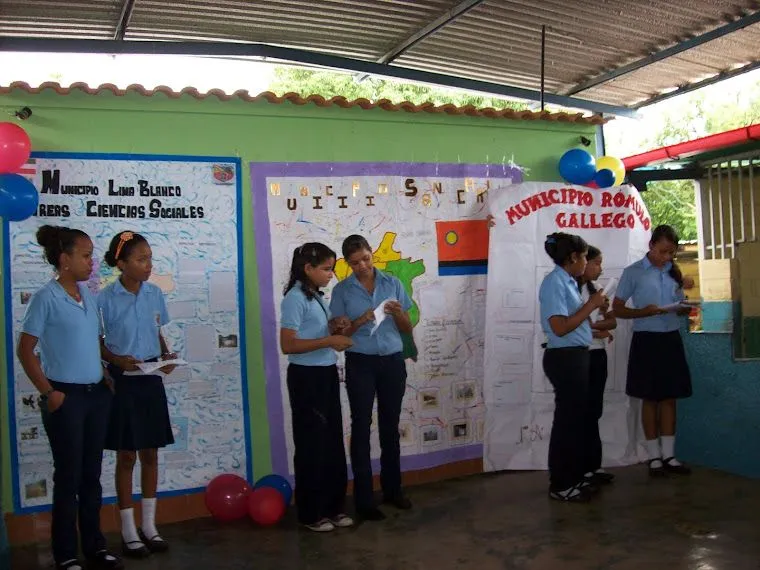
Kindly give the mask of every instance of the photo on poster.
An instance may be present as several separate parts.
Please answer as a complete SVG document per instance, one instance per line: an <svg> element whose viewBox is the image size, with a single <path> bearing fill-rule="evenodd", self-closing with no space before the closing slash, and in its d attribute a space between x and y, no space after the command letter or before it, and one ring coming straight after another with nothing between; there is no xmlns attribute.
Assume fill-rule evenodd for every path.
<svg viewBox="0 0 760 570"><path fill-rule="evenodd" d="M455 444L467 443L471 438L471 421L463 419L454 421L450 425L450 441Z"/></svg>
<svg viewBox="0 0 760 570"><path fill-rule="evenodd" d="M477 387L475 381L464 381L453 384L453 397L455 405L462 406L471 405L477 398L477 392L476 394Z"/></svg>
<svg viewBox="0 0 760 570"><path fill-rule="evenodd" d="M422 442L423 446L433 446L443 444L443 431L440 425L429 425L425 425L420 428L422 435Z"/></svg>
<svg viewBox="0 0 760 570"><path fill-rule="evenodd" d="M218 346L220 349L231 348L238 348L238 336L235 334L228 335L218 335Z"/></svg>
<svg viewBox="0 0 760 570"><path fill-rule="evenodd" d="M419 391L419 395L420 407L422 411L433 411L439 409L439 396L440 390L436 388L424 388Z"/></svg>

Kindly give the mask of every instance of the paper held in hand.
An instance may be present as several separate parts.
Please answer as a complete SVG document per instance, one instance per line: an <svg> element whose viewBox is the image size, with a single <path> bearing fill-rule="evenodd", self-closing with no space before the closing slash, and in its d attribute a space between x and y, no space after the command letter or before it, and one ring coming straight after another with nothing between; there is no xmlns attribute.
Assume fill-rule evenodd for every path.
<svg viewBox="0 0 760 570"><path fill-rule="evenodd" d="M137 365L143 373L148 374L152 373L161 368L172 365L178 366L187 364L187 362L179 358L174 359L166 360L161 360L154 362L142 362Z"/></svg>
<svg viewBox="0 0 760 570"><path fill-rule="evenodd" d="M387 303L392 301L396 301L396 299L391 298L383 301L378 306L374 311L374 325L371 330L370 335L373 335L379 327L382 322L389 316L385 312L385 307Z"/></svg>
<svg viewBox="0 0 760 570"><path fill-rule="evenodd" d="M609 279L602 292L607 297L611 296L610 295L614 290L617 284L617 279L613 277Z"/></svg>
<svg viewBox="0 0 760 570"><path fill-rule="evenodd" d="M699 307L701 303L698 301L679 301L681 302L673 303L659 308L668 312L674 312L685 309L690 309L695 307Z"/></svg>

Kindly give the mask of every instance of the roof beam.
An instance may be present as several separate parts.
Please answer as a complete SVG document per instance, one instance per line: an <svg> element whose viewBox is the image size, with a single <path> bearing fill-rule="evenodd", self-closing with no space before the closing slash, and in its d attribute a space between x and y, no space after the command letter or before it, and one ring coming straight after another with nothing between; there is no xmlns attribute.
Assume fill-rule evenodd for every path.
<svg viewBox="0 0 760 570"><path fill-rule="evenodd" d="M729 23L705 33L678 43L668 48L653 53L641 59L619 67L577 84L563 93L568 96L574 95L632 72L724 36L760 22L760 10L740 17Z"/></svg>
<svg viewBox="0 0 760 570"><path fill-rule="evenodd" d="M442 86L534 101L540 101L540 91L397 66L391 66L329 54L265 44L248 44L225 42L118 41L108 40L53 39L0 37L0 51L29 52L78 53L209 56L229 56L263 58L298 62L306 64L396 78ZM637 112L629 108L553 94L544 94L544 100L548 104L606 114L630 117L637 117Z"/></svg>
<svg viewBox="0 0 760 570"><path fill-rule="evenodd" d="M674 90L654 96L631 106L632 108L637 109L647 106L687 93L709 86L722 81L754 70L760 68L760 61L756 61L736 69L719 73L712 77L694 83L683 85Z"/></svg>
<svg viewBox="0 0 760 570"><path fill-rule="evenodd" d="M123 0L122 8L118 24L115 30L113 39L119 41L124 40L125 34L130 21L136 0Z"/></svg>
<svg viewBox="0 0 760 570"><path fill-rule="evenodd" d="M456 5L428 24L395 46L378 59L376 63L387 64L391 62L418 43L453 21L468 11L482 3L485 0L462 0Z"/></svg>
<svg viewBox="0 0 760 570"><path fill-rule="evenodd" d="M419 30L400 42L375 61L380 64L389 64L418 43L436 32L473 8L480 4L485 0L462 0L462 1ZM369 75L363 74L358 77L358 81L364 81Z"/></svg>

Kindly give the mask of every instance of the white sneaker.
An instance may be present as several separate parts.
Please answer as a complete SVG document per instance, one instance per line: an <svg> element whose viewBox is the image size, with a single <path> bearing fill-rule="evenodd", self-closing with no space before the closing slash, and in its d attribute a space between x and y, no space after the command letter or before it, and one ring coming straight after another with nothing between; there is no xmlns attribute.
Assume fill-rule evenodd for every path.
<svg viewBox="0 0 760 570"><path fill-rule="evenodd" d="M341 513L330 519L330 523L331 523L336 527L345 528L353 526L355 524L353 519L345 514Z"/></svg>
<svg viewBox="0 0 760 570"><path fill-rule="evenodd" d="M314 523L305 525L304 526L308 529L315 532L327 532L334 531L335 527L333 523L326 519L322 519Z"/></svg>

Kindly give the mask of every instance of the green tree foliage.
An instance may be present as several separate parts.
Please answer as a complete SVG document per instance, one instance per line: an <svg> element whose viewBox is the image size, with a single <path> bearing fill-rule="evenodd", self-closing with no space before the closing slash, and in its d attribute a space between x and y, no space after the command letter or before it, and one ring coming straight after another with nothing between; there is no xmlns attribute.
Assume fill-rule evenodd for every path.
<svg viewBox="0 0 760 570"><path fill-rule="evenodd" d="M336 96L342 96L348 99L365 98L373 102L383 99L388 99L394 103L400 103L406 101L416 104L431 102L436 105L453 104L458 106L473 105L480 108L510 109L523 110L529 108L526 103L427 86L371 77L359 82L356 75L336 72L282 66L275 69L275 78L268 89L280 95L290 92L296 92L303 96L315 94L328 98Z"/></svg>

